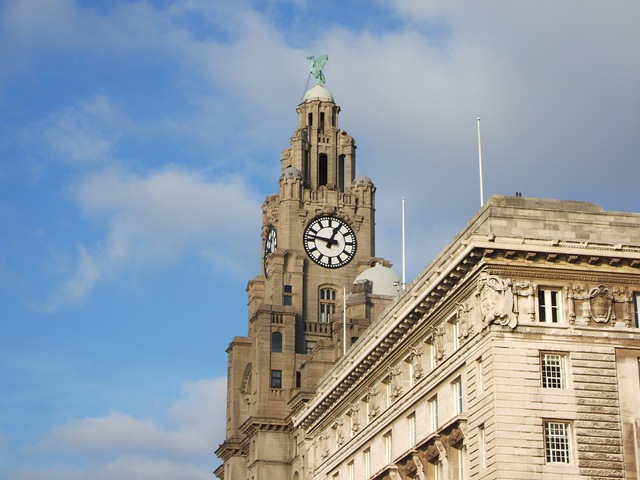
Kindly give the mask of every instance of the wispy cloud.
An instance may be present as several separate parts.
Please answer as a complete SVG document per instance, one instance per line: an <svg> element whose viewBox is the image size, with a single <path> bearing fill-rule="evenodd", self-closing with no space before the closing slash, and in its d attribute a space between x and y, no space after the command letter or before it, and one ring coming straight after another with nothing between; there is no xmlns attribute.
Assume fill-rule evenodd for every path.
<svg viewBox="0 0 640 480"><path fill-rule="evenodd" d="M10 474L12 478L18 480L37 479L41 480L80 479L111 480L115 478L126 478L132 480L172 480L179 478L186 480L210 479L214 463L211 452L216 440L224 438L224 427L226 396L226 378L193 381L185 385L183 398L168 407L163 418L136 418L125 413L115 412L104 416L69 420L65 425L52 429L39 445L23 448L22 455L30 457L34 465L38 465L53 452L60 458L68 459L39 468L25 468L9 472L3 471L0 464L0 473Z"/></svg>
<svg viewBox="0 0 640 480"><path fill-rule="evenodd" d="M78 186L77 199L79 207L86 220L95 223L105 231L105 236L94 245L79 245L76 270L52 296L48 309L55 309L63 305L78 304L85 300L99 282L108 281L134 268L157 267L171 265L186 255L197 253L204 259L239 275L247 274L252 261L246 254L258 236L260 208L256 193L247 186L241 177L228 176L212 181L202 175L177 167L168 167L143 175L115 169L102 171L87 176Z"/></svg>

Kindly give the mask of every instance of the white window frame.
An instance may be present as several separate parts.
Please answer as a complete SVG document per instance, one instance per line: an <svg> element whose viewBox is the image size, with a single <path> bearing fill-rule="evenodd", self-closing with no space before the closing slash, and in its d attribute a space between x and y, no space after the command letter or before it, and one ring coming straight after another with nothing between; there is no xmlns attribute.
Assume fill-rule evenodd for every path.
<svg viewBox="0 0 640 480"><path fill-rule="evenodd" d="M484 393L484 366L482 357L481 357L477 359L477 383L476 381L478 395Z"/></svg>
<svg viewBox="0 0 640 480"><path fill-rule="evenodd" d="M484 424L483 424L478 427L478 437L480 453L480 462L481 468L486 468L487 464L487 449L486 436L486 432Z"/></svg>
<svg viewBox="0 0 640 480"><path fill-rule="evenodd" d="M407 418L408 424L408 433L409 447L411 448L415 447L417 438L416 433L416 413L412 412Z"/></svg>
<svg viewBox="0 0 640 480"><path fill-rule="evenodd" d="M350 480L355 480L355 475L354 462L352 459L347 465L347 479Z"/></svg>
<svg viewBox="0 0 640 480"><path fill-rule="evenodd" d="M364 474L365 479L369 479L371 475L371 450L372 449L368 448L363 451Z"/></svg>
<svg viewBox="0 0 640 480"><path fill-rule="evenodd" d="M454 416L460 414L464 411L463 398L462 378L458 377L451 383L452 387L453 405L453 410Z"/></svg>
<svg viewBox="0 0 640 480"><path fill-rule="evenodd" d="M391 464L393 460L393 438L392 431L390 430L383 435L384 443L384 449L386 466L387 465Z"/></svg>
<svg viewBox="0 0 640 480"><path fill-rule="evenodd" d="M436 431L439 427L438 410L438 398L436 394L428 401L429 405L430 420L430 424L432 431Z"/></svg>
<svg viewBox="0 0 640 480"><path fill-rule="evenodd" d="M563 323L563 313L562 290L561 288L553 287L538 287L538 309L539 323L559 324Z"/></svg>
<svg viewBox="0 0 640 480"><path fill-rule="evenodd" d="M541 352L540 357L541 379L541 387L547 389L567 389L568 384L567 367L567 356L565 353L553 352Z"/></svg>
<svg viewBox="0 0 640 480"><path fill-rule="evenodd" d="M634 317L635 315L634 324L635 328L640 328L640 293L636 292L635 294L634 292Z"/></svg>
<svg viewBox="0 0 640 480"><path fill-rule="evenodd" d="M571 423L563 420L546 420L544 426L545 460L547 464L572 464L572 459L571 450L572 446L571 437Z"/></svg>

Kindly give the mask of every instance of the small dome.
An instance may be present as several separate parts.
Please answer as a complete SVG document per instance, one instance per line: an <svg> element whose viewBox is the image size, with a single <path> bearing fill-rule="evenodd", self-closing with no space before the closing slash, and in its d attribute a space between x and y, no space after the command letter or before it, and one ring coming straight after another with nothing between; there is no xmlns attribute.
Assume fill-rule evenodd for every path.
<svg viewBox="0 0 640 480"><path fill-rule="evenodd" d="M353 186L373 186L373 183L369 177L367 176L361 175L363 176L358 176L353 180L352 185Z"/></svg>
<svg viewBox="0 0 640 480"><path fill-rule="evenodd" d="M312 88L305 94L303 99L303 103L308 101L315 100L334 102L333 96L323 85L317 85Z"/></svg>
<svg viewBox="0 0 640 480"><path fill-rule="evenodd" d="M285 179L289 178L302 179L302 175L300 171L296 167L292 166L288 166L283 172L281 176L281 178L285 178Z"/></svg>
<svg viewBox="0 0 640 480"><path fill-rule="evenodd" d="M392 269L381 264L378 264L364 271L357 276L353 283L364 280L368 280L372 282L372 294L390 296L397 296L399 292L402 281L401 277Z"/></svg>

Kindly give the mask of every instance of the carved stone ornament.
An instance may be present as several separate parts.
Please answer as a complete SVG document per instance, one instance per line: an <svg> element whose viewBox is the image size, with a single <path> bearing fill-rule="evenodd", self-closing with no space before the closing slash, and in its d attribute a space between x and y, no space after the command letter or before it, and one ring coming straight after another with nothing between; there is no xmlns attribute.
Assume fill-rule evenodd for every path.
<svg viewBox="0 0 640 480"><path fill-rule="evenodd" d="M400 382L400 378L402 370L401 366L394 366L388 368L389 379L391 387L391 398L395 401L402 393L402 386Z"/></svg>
<svg viewBox="0 0 640 480"><path fill-rule="evenodd" d="M465 302L455 303L457 314L458 323L459 329L459 339L461 343L469 337L473 332L473 325L470 321L470 309L469 305Z"/></svg>
<svg viewBox="0 0 640 480"><path fill-rule="evenodd" d="M431 335L432 341L432 345L434 349L434 357L436 362L440 362L445 356L444 342L444 338L445 330L444 325L439 325L432 327Z"/></svg>
<svg viewBox="0 0 640 480"><path fill-rule="evenodd" d="M478 280L476 294L479 298L479 301L483 322L488 325L494 323L512 328L517 326L517 318L513 312L514 300L512 289L512 283L510 279L503 279L497 276L482 272Z"/></svg>
<svg viewBox="0 0 640 480"><path fill-rule="evenodd" d="M380 410L378 403L378 388L376 384L376 386L367 388L367 394L366 398L369 405L369 420L377 416Z"/></svg>
<svg viewBox="0 0 640 480"><path fill-rule="evenodd" d="M608 323L610 319L613 305L613 296L610 290L606 286L601 284L597 287L591 289L588 296L589 298L589 311L592 318L599 323Z"/></svg>
<svg viewBox="0 0 640 480"><path fill-rule="evenodd" d="M423 374L422 360L422 347L414 346L410 348L409 360L411 363L413 371L413 379L415 383L421 378Z"/></svg>
<svg viewBox="0 0 640 480"><path fill-rule="evenodd" d="M359 421L359 414L360 408L358 404L354 403L353 403L349 405L349 414L351 418L351 429L353 433L358 432L360 424Z"/></svg>

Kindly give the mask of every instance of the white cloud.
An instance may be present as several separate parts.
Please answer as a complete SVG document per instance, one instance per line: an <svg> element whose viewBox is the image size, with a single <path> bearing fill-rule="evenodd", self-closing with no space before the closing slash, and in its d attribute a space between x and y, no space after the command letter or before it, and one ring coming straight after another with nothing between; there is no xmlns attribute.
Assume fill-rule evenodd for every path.
<svg viewBox="0 0 640 480"><path fill-rule="evenodd" d="M28 449L33 461L36 465L41 457L61 459L42 469L30 468L12 472L12 478L23 480L32 479L46 480L75 479L111 480L115 478L125 478L129 480L174 480L178 478L186 480L210 479L213 467L217 462L213 454L216 445L225 439L226 378L217 378L192 382L185 385L183 399L168 407L166 420L146 418L139 419L124 413L116 412L105 416L71 420L64 425L53 429L39 446Z"/></svg>
<svg viewBox="0 0 640 480"><path fill-rule="evenodd" d="M130 124L129 120L117 111L105 96L100 95L90 100L82 102L79 106L64 108L48 117L44 123L44 136L63 162L72 165L82 165L107 162L113 160L113 150L124 131Z"/></svg>
<svg viewBox="0 0 640 480"><path fill-rule="evenodd" d="M252 264L257 264L258 249L252 248L259 239L260 204L241 178L227 175L212 182L202 175L177 167L167 167L144 176L120 170L106 170L89 175L78 185L77 198L82 214L89 220L107 228L106 238L94 246L80 246L76 270L52 296L48 309L53 310L63 305L82 303L100 281L107 281L135 267L148 267L167 266L194 252L214 265L246 278ZM256 259L246 253L252 250L256 252Z"/></svg>

